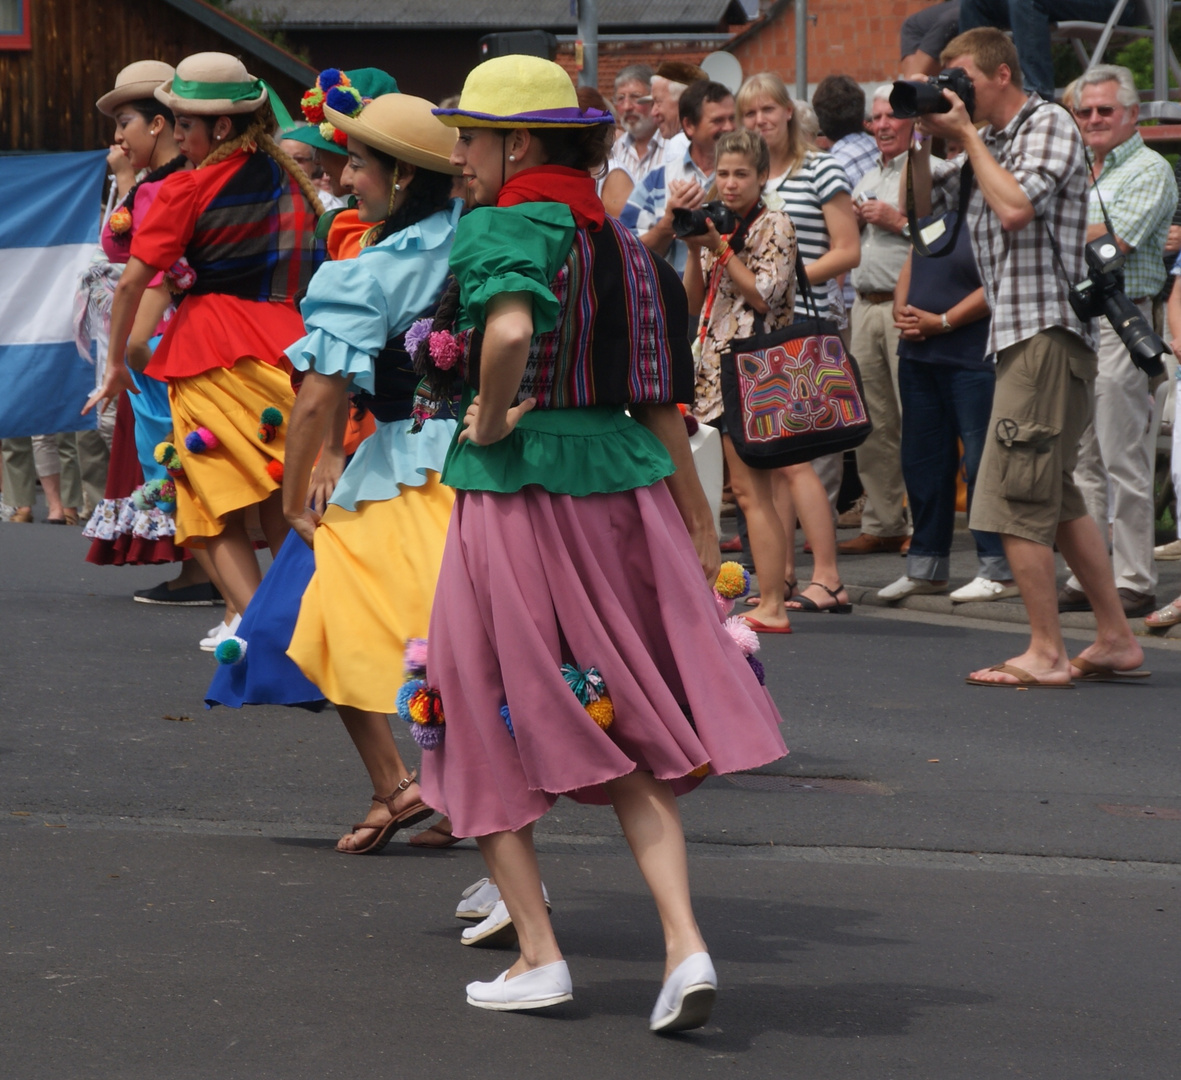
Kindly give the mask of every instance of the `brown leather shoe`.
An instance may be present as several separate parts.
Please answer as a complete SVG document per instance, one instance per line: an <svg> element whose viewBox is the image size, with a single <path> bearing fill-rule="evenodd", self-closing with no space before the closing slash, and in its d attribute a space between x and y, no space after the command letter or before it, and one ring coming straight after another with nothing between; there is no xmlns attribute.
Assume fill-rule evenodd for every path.
<svg viewBox="0 0 1181 1080"><path fill-rule="evenodd" d="M853 539L841 542L837 545L837 549L840 554L852 555L876 553L898 553L907 537L903 536L882 537L866 533L862 533Z"/></svg>
<svg viewBox="0 0 1181 1080"><path fill-rule="evenodd" d="M1156 609L1156 596L1151 594L1142 594L1127 588L1118 588L1117 590L1126 618L1140 618L1150 614Z"/></svg>
<svg viewBox="0 0 1181 1080"><path fill-rule="evenodd" d="M1064 584L1057 596L1058 612L1092 612L1091 604L1085 593Z"/></svg>

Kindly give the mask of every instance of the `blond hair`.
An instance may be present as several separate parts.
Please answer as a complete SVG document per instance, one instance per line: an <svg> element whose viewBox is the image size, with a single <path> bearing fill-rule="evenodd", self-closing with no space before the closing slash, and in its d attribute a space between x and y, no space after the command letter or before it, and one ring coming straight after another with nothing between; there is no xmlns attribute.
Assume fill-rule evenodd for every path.
<svg viewBox="0 0 1181 1080"><path fill-rule="evenodd" d="M783 108L791 111L787 129L788 157L788 176L794 175L802 167L809 149L807 141L796 115L794 104L783 80L775 73L763 72L750 77L742 84L736 99L739 116L759 97L767 97Z"/></svg>
<svg viewBox="0 0 1181 1080"><path fill-rule="evenodd" d="M946 68L952 60L962 56L970 56L983 74L993 79L1002 63L1010 69L1010 83L1018 89L1023 89L1022 71L1016 48L1012 40L1002 31L993 27L977 27L955 36L943 50L939 62Z"/></svg>

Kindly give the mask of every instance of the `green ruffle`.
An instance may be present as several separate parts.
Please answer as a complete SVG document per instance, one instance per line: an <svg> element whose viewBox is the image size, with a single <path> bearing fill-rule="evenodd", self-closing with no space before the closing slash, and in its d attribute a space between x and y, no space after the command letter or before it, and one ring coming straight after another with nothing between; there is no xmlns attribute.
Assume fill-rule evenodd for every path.
<svg viewBox="0 0 1181 1080"><path fill-rule="evenodd" d="M571 409L549 410L536 409L524 415L512 433L500 442L484 447L458 442L459 427L448 451L441 480L455 489L512 493L534 483L552 493L579 496L626 491L648 486L673 474L673 462L659 439L625 412L623 406L596 406ZM462 418L473 395L468 389L459 414Z"/></svg>

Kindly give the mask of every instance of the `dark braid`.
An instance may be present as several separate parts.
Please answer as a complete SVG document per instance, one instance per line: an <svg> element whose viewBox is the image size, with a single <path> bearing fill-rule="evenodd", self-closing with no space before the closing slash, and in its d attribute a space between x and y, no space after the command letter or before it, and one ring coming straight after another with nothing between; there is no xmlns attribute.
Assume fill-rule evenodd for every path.
<svg viewBox="0 0 1181 1080"><path fill-rule="evenodd" d="M172 160L152 171L130 189L122 205L130 212L133 210L136 194L141 184L157 182L185 166L189 160L182 154L178 154Z"/></svg>
<svg viewBox="0 0 1181 1080"><path fill-rule="evenodd" d="M416 373L421 376L436 401L445 402L454 396L455 377L463 373L457 367L442 371L431 361L429 353L429 339L424 339L420 344L413 358ZM432 332L452 329L458 313L460 296L459 282L452 276L440 300L431 328Z"/></svg>
<svg viewBox="0 0 1181 1080"><path fill-rule="evenodd" d="M375 244L441 210L449 210L451 203L451 188L453 179L450 175L419 167L407 187L404 202L394 214L384 219L371 242ZM396 158L369 145L370 152L390 176L397 176L399 164Z"/></svg>

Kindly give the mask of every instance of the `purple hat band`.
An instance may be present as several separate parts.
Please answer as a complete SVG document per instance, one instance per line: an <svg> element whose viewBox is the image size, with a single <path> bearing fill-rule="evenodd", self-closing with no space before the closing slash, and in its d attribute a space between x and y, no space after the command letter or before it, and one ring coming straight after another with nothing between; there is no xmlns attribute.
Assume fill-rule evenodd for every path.
<svg viewBox="0 0 1181 1080"><path fill-rule="evenodd" d="M459 109L432 109L435 116L461 116L479 120L499 122L511 121L527 127L530 122L537 123L588 124L614 123L614 118L610 112L596 109L581 110L578 106L552 109L538 110L534 112L501 116Z"/></svg>

